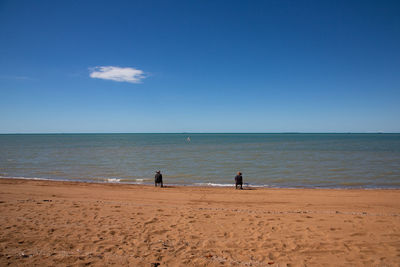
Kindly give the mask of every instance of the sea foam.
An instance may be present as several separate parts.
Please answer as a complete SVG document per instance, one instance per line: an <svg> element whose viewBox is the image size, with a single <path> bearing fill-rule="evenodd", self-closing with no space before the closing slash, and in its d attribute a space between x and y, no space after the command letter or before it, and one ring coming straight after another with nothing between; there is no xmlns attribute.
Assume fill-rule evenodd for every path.
<svg viewBox="0 0 400 267"><path fill-rule="evenodd" d="M107 182L112 183L118 183L122 180L121 179L117 178L109 178L108 177Z"/></svg>

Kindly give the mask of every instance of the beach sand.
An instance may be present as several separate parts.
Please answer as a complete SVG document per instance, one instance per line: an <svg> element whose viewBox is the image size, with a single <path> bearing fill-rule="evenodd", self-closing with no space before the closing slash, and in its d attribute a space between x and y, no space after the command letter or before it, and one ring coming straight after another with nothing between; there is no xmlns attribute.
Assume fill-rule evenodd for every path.
<svg viewBox="0 0 400 267"><path fill-rule="evenodd" d="M0 266L22 266L26 265L55 266L102 266L106 265L147 266L158 263L162 266L369 266L400 266L400 190L342 190L308 189L270 189L254 188L246 190L235 190L231 188L193 187L177 187L155 188L151 186L0 179Z"/></svg>

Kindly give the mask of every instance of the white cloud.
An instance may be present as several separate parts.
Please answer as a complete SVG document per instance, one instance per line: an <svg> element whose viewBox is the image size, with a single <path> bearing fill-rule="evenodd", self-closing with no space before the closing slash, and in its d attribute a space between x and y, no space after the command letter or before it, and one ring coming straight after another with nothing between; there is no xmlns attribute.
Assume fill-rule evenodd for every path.
<svg viewBox="0 0 400 267"><path fill-rule="evenodd" d="M133 68L129 68L129 67L124 68L113 66L98 66L100 67L90 68L90 77L92 78L96 78L121 82L140 83L145 77L144 72L141 70Z"/></svg>

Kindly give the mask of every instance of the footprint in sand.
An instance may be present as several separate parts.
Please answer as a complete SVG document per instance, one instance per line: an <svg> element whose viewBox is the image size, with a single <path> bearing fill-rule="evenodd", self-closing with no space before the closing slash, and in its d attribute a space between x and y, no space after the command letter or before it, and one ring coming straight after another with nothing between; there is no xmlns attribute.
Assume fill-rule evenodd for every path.
<svg viewBox="0 0 400 267"><path fill-rule="evenodd" d="M365 233L354 233L349 236L364 236L367 234Z"/></svg>
<svg viewBox="0 0 400 267"><path fill-rule="evenodd" d="M159 220L156 218L152 218L151 220L144 222L144 225L146 225L157 222Z"/></svg>
<svg viewBox="0 0 400 267"><path fill-rule="evenodd" d="M160 230L152 232L153 235L160 235L165 233L169 231L166 230Z"/></svg>

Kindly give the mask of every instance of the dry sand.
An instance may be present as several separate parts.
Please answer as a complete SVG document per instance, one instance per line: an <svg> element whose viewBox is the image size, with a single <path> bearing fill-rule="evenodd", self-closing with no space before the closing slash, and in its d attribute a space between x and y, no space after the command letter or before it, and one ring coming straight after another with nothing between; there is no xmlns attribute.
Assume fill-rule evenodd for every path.
<svg viewBox="0 0 400 267"><path fill-rule="evenodd" d="M162 266L375 266L400 266L400 190L370 190L268 189L236 190L229 188L179 187L156 188L149 186L20 180L0 179L0 266L20 266L29 265L51 266L102 265L147 266L157 262Z"/></svg>

